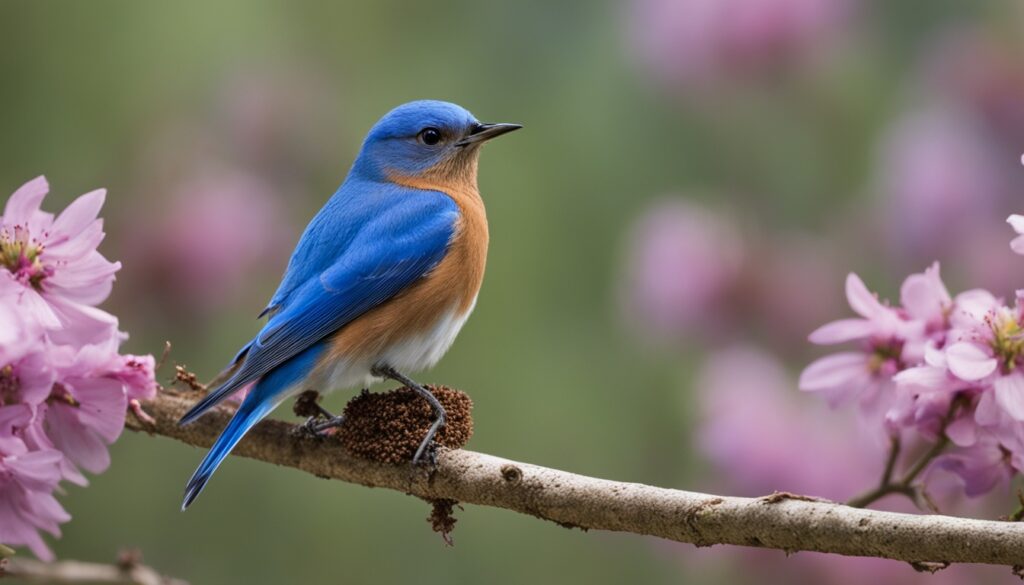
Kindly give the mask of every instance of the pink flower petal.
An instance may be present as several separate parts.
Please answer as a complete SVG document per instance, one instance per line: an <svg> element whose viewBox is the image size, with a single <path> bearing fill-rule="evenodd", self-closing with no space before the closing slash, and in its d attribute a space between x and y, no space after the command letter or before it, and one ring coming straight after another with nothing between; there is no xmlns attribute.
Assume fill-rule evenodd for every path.
<svg viewBox="0 0 1024 585"><path fill-rule="evenodd" d="M938 349L934 343L928 343L925 348L924 353L924 359L926 364L935 367L946 369L947 367L947 361L944 351Z"/></svg>
<svg viewBox="0 0 1024 585"><path fill-rule="evenodd" d="M48 192L48 184L44 176L39 176L23 185L12 194L5 206L3 214L3 223L9 226L17 224L28 225L32 220L34 213L39 210L42 200Z"/></svg>
<svg viewBox="0 0 1024 585"><path fill-rule="evenodd" d="M56 447L73 463L93 473L99 473L105 470L110 464L110 458L106 443L97 435L84 426L77 418L73 408L58 404L50 408L47 415L48 421L49 435Z"/></svg>
<svg viewBox="0 0 1024 585"><path fill-rule="evenodd" d="M823 345L836 344L869 337L874 331L874 327L871 321L864 319L842 319L827 324L819 328L810 334L809 341L816 344Z"/></svg>
<svg viewBox="0 0 1024 585"><path fill-rule="evenodd" d="M78 236L84 229L97 220L98 214L104 202L106 189L99 189L80 196L59 214L49 230L55 237L69 239ZM58 240L50 245L56 245L63 240Z"/></svg>
<svg viewBox="0 0 1024 585"><path fill-rule="evenodd" d="M899 386L918 391L933 391L942 389L948 386L949 380L945 369L929 366L920 366L906 369L898 373L893 377L893 381Z"/></svg>
<svg viewBox="0 0 1024 585"><path fill-rule="evenodd" d="M901 303L911 318L918 319L930 320L942 317L944 310L953 302L939 275L939 264L936 262L923 273L910 275L904 282L901 288Z"/></svg>
<svg viewBox="0 0 1024 585"><path fill-rule="evenodd" d="M58 450L47 450L27 453L16 458L7 458L4 463L5 467L17 476L18 482L28 489L35 491L49 491L60 481L59 463L63 456Z"/></svg>
<svg viewBox="0 0 1024 585"><path fill-rule="evenodd" d="M44 257L47 261L73 261L95 250L105 237L102 220L96 220L89 224L77 234L71 237L60 239L45 250Z"/></svg>
<svg viewBox="0 0 1024 585"><path fill-rule="evenodd" d="M1024 255L1024 234L1011 240L1010 245L1012 251L1018 254Z"/></svg>
<svg viewBox="0 0 1024 585"><path fill-rule="evenodd" d="M1000 306L999 300L988 291L981 289L973 289L957 295L954 302L955 308L950 317L952 325L959 328L969 329L983 322L986 316Z"/></svg>
<svg viewBox="0 0 1024 585"><path fill-rule="evenodd" d="M122 267L119 262L109 262L100 254L94 252L76 260L72 263L64 266L46 281L46 291L80 303L94 306L99 304L109 296L114 280L114 274Z"/></svg>
<svg viewBox="0 0 1024 585"><path fill-rule="evenodd" d="M17 310L23 314L28 319L35 321L47 329L58 329L61 325L61 321L57 314L50 305L43 298L40 294L33 289L26 288L22 288L17 295ZM0 279L10 276L10 272L6 270L0 270Z"/></svg>
<svg viewBox="0 0 1024 585"><path fill-rule="evenodd" d="M946 454L937 459L935 466L958 475L964 483L965 494L969 497L974 497L987 493L1000 484L1006 482L1010 479L1010 471L1004 462L1002 452L997 444L976 444L973 446L960 449L952 453Z"/></svg>
<svg viewBox="0 0 1024 585"><path fill-rule="evenodd" d="M967 342L957 342L946 349L946 354L949 369L956 377L966 381L977 381L993 373L997 366L997 360L976 344Z"/></svg>
<svg viewBox="0 0 1024 585"><path fill-rule="evenodd" d="M946 436L956 445L960 447L967 447L976 443L977 439L977 427L976 422L971 416L960 416L947 425L945 432Z"/></svg>
<svg viewBox="0 0 1024 585"><path fill-rule="evenodd" d="M846 283L846 295L851 308L860 315L870 319L887 309L880 303L875 295L869 291L863 281L855 273L850 273L847 278Z"/></svg>
<svg viewBox="0 0 1024 585"><path fill-rule="evenodd" d="M118 322L116 317L100 309L72 301L59 296L49 296L49 305L56 313L59 320L59 326L49 334L54 342L78 347L87 344L95 344L119 335L117 330Z"/></svg>
<svg viewBox="0 0 1024 585"><path fill-rule="evenodd" d="M1003 419L1005 414L1000 408L992 392L984 392L979 399L974 415L975 421L980 425L987 427L992 427L998 425Z"/></svg>
<svg viewBox="0 0 1024 585"><path fill-rule="evenodd" d="M7 490L0 489L0 541L12 545L25 545L42 561L51 561L55 559L54 554L45 543L30 518L26 518L24 509L26 495L22 493L12 493L18 487L12 484Z"/></svg>
<svg viewBox="0 0 1024 585"><path fill-rule="evenodd" d="M18 363L14 369L19 381L18 399L24 404L35 406L41 404L49 395L55 379L55 375L48 362L49 356L45 351L40 350L27 355Z"/></svg>
<svg viewBox="0 0 1024 585"><path fill-rule="evenodd" d="M127 406L127 399L122 381L110 378L91 377L69 381L69 389L72 395L80 404L77 410L77 417L81 424L104 439L108 444L113 443L120 435L123 429Z"/></svg>
<svg viewBox="0 0 1024 585"><path fill-rule="evenodd" d="M1024 235L1024 215L1015 214L1011 215L1007 218L1007 222L1017 234L1021 234Z"/></svg>
<svg viewBox="0 0 1024 585"><path fill-rule="evenodd" d="M1019 372L1015 372L1009 375L997 378L994 383L994 390L996 401L1003 411L1013 418L1019 421L1024 421L1024 375Z"/></svg>
<svg viewBox="0 0 1024 585"><path fill-rule="evenodd" d="M799 388L804 391L817 391L846 386L866 379L868 372L867 358L863 353L845 352L830 355L819 359L809 365L802 373L799 380Z"/></svg>

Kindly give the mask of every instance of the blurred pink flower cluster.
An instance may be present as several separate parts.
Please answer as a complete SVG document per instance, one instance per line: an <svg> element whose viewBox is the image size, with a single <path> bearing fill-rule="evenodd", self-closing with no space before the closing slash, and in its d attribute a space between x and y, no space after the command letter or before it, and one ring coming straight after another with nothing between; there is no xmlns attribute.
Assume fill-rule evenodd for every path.
<svg viewBox="0 0 1024 585"><path fill-rule="evenodd" d="M670 83L695 86L703 82L725 77L748 76L771 72L821 53L820 49L835 40L851 19L851 0L635 0L633 36L639 53L656 75Z"/></svg>
<svg viewBox="0 0 1024 585"><path fill-rule="evenodd" d="M932 465L959 475L969 496L984 494L1024 469L1024 375L1019 368L1024 364L1024 290L1011 305L982 288L951 296L941 279L937 263L924 272L907 277L901 288L899 306L882 303L854 273L847 277L846 296L857 317L831 322L811 333L811 342L825 345L853 343L857 348L818 359L805 369L798 384L802 390L822 393L834 404L857 402L866 421L893 438L909 431L928 442L948 441L952 444ZM1024 217L1014 216L1010 221L1018 231L1024 230Z"/></svg>
<svg viewBox="0 0 1024 585"><path fill-rule="evenodd" d="M869 187L875 197L871 219L886 236L882 242L894 273L900 274L938 258L953 271L951 276L1005 295L1017 285L1005 268L1010 258L997 223L1016 207L1019 195L1014 186L1020 182L1022 170L1006 150L1019 148L1024 135L1024 76L1016 65L1022 46L1017 35L1002 39L996 31L978 27L967 27L940 34L922 50L918 70L908 74L904 91L909 101L879 136L876 159Z"/></svg>
<svg viewBox="0 0 1024 585"><path fill-rule="evenodd" d="M298 230L293 215L304 214L302 199L294 196L312 190L310 183L317 169L330 167L344 136L324 113L337 111L338 97L327 74L295 64L286 68L255 64L241 66L217 84L214 94L197 110L189 109L159 118L139 149L135 165L139 176L131 190L148 194L117 211L126 215L120 222L131 227L120 234L119 249L124 249L124 260L137 266L124 277L114 300L126 314L136 314L149 320L165 319L164 327L181 327L194 336L205 328L222 326L225 318L250 298L256 304L263 284L271 287L284 268Z"/></svg>
<svg viewBox="0 0 1024 585"><path fill-rule="evenodd" d="M39 209L49 187L41 176L20 187L8 200L0 218L0 543L28 546L42 560L54 557L39 533L61 534L59 525L71 518L53 495L62 479L85 486L83 471L101 473L110 463L107 447L117 439L123 428L126 411L132 402L151 397L156 391L153 356L120 355L119 346L125 338L115 317L95 307L109 295L119 263L111 263L96 250L104 235L98 214L106 194L102 189L80 196L57 216Z"/></svg>
<svg viewBox="0 0 1024 585"><path fill-rule="evenodd" d="M777 359L762 350L747 346L733 346L711 353L696 377L698 420L695 446L717 472L707 490L755 497L779 491L810 494L844 502L860 490L875 484L883 468L885 451L878 442L858 431L860 422L849 413L828 412L826 407L792 391L795 382ZM880 559L844 557L804 551L794 556L760 549L717 548L684 557L688 568L716 565L746 574L770 576L769 582L851 585L868 582L948 584L1008 582L1007 575L990 567L957 565L934 575L919 573L904 563ZM895 511L911 512L913 505L906 499L890 498L882 501L880 506ZM953 495L946 488L942 495Z"/></svg>
<svg viewBox="0 0 1024 585"><path fill-rule="evenodd" d="M839 307L829 292L831 279L838 276L834 255L827 244L797 235L767 239L741 227L741 222L728 213L681 198L666 198L652 204L631 228L627 248L625 284L623 303L629 323L646 332L671 340L729 341L743 327L770 330L775 341L803 347L807 330Z"/></svg>
<svg viewBox="0 0 1024 585"><path fill-rule="evenodd" d="M241 172L217 171L180 183L161 198L162 213L148 215L145 221L135 222L128 234L127 260L134 260L139 268L131 276L131 284L143 286L150 297L158 300L162 310L173 311L176 317L213 312L249 289L258 270L275 272L288 248L289 232L286 209L273 192L273 186L259 177Z"/></svg>

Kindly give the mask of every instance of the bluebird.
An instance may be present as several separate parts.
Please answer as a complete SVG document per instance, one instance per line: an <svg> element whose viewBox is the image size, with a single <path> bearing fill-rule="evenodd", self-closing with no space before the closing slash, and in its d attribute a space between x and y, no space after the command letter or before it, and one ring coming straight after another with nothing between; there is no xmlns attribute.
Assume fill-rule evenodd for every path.
<svg viewBox="0 0 1024 585"><path fill-rule="evenodd" d="M392 379L414 390L431 405L435 418L412 459L418 464L446 419L444 409L428 389L409 378L407 374L431 368L449 348L474 308L484 272L488 242L488 228L484 205L476 185L480 146L490 139L521 128L520 124L483 124L462 107L446 102L425 100L406 103L387 113L369 132L344 182L306 227L290 259L278 289L260 316L269 318L257 335L239 351L225 371L226 380L187 411L178 424L187 425L242 388L255 383L186 486L182 510L195 500L223 460L251 428L285 400L309 387L324 390L364 387L379 379ZM340 423L337 417L312 429Z"/></svg>

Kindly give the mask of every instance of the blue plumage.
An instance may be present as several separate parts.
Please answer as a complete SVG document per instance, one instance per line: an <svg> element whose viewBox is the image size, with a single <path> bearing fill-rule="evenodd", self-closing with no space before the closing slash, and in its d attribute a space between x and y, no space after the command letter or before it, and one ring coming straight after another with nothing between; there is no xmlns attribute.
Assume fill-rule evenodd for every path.
<svg viewBox="0 0 1024 585"><path fill-rule="evenodd" d="M236 413L190 479L186 487L182 510L186 509L199 494L222 461L252 427L263 418L287 396L285 392L288 388L303 379L324 349L324 343L319 343L307 349L270 373L259 381L245 398Z"/></svg>
<svg viewBox="0 0 1024 585"><path fill-rule="evenodd" d="M270 317L257 336L240 350L231 364L232 376L186 412L179 424L188 424L249 383L256 383L187 485L183 509L192 504L216 469L249 429L299 388L315 369L324 367L332 336L376 307L388 302L431 274L446 257L457 234L463 211L448 191L412 187L409 180L430 175L438 186L456 175L464 185L467 170L474 173L479 143L519 127L511 124L480 124L470 113L457 105L434 101L418 101L400 106L383 117L370 131L344 183L310 222L292 255L280 285L261 315ZM439 328L430 335L411 338L407 347L402 340L379 356L365 356L355 373L371 377L381 367L396 376L390 356L398 356L415 364L445 351L464 319L439 314ZM426 445L443 422L443 409L423 444ZM350 368L343 364L327 364L331 367ZM479 288L480 271L473 286ZM414 384L417 392L430 393ZM475 194L475 174L471 186Z"/></svg>
<svg viewBox="0 0 1024 585"><path fill-rule="evenodd" d="M241 388L392 296L425 274L441 260L454 232L459 209L450 198L438 192L411 189L391 184L374 184L357 178L346 182L310 224L290 262L283 283L268 307L273 314L255 339L248 344L242 365L232 377L205 397L182 417L181 424L188 424ZM337 229L335 237L327 230Z"/></svg>

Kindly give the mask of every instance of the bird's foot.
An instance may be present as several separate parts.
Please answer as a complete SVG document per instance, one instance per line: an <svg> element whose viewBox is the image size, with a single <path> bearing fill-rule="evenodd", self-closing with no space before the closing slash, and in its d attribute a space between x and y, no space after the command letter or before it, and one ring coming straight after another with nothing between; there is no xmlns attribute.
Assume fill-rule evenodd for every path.
<svg viewBox="0 0 1024 585"><path fill-rule="evenodd" d="M337 416L332 416L313 425L312 432L318 436L323 436L329 430L340 427L344 421L344 415L335 415Z"/></svg>
<svg viewBox="0 0 1024 585"><path fill-rule="evenodd" d="M417 466L421 464L425 465L432 469L436 467L438 446L435 437L438 432L445 424L445 418L443 411L434 422L414 454L412 461L412 466Z"/></svg>
<svg viewBox="0 0 1024 585"><path fill-rule="evenodd" d="M324 436L328 430L340 426L343 421L343 417L334 415L320 405L318 401L320 397L316 391L308 390L299 395L296 399L293 409L297 415L308 417L304 423L293 428L292 434L297 436L320 437Z"/></svg>
<svg viewBox="0 0 1024 585"><path fill-rule="evenodd" d="M316 416L311 416L306 419L304 423L296 425L291 429L291 435L297 437L317 437L316 427L320 418L317 414Z"/></svg>
<svg viewBox="0 0 1024 585"><path fill-rule="evenodd" d="M321 438L328 435L330 430L341 426L344 421L343 415L325 417L320 415L308 417L304 423L294 426L291 432L293 436L317 438Z"/></svg>

